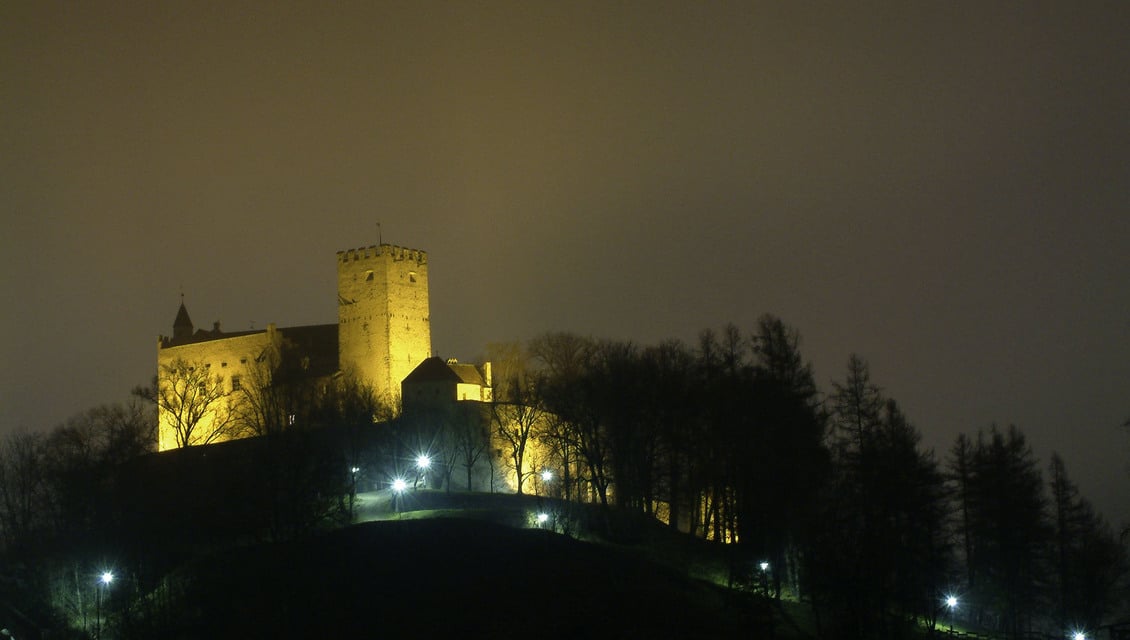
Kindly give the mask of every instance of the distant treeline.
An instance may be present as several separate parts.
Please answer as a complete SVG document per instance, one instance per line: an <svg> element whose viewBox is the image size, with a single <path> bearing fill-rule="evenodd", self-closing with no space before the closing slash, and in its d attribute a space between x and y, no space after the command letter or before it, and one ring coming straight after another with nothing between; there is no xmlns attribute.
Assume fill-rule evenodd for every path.
<svg viewBox="0 0 1130 640"><path fill-rule="evenodd" d="M564 471L559 484L538 488L567 497L653 514L674 527L709 540L732 543L734 579L810 603L826 634L837 637L897 637L919 624L955 621L1014 637L1038 631L1062 637L1072 629L1095 629L1113 609L1126 604L1126 551L1114 533L1068 479L1063 459L1054 454L1046 467L1035 458L1020 429L993 426L959 437L943 460L920 446L920 435L900 407L871 380L867 363L853 354L842 379L823 392L800 352L800 334L776 317L765 316L749 335L732 326L702 332L694 347L674 340L647 347L562 333L543 334L524 345L495 345L491 357L495 374L494 429L509 446L502 455L520 482L543 467ZM538 464L526 465L519 458L537 450Z"/></svg>

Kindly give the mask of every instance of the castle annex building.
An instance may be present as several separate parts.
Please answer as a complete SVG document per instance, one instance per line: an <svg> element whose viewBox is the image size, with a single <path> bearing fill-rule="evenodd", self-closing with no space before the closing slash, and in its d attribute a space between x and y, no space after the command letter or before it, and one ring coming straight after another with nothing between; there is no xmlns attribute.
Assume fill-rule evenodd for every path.
<svg viewBox="0 0 1130 640"><path fill-rule="evenodd" d="M159 450L215 442L252 435L239 421L236 405L252 385L263 385L283 365L309 379L327 379L344 374L373 389L379 397L395 406L399 400L402 381L431 354L427 256L424 251L385 244L337 252L338 323L286 328L270 323L265 329L225 333L216 322L210 330L195 328L182 301L174 322L172 337L162 336L158 339Z"/></svg>

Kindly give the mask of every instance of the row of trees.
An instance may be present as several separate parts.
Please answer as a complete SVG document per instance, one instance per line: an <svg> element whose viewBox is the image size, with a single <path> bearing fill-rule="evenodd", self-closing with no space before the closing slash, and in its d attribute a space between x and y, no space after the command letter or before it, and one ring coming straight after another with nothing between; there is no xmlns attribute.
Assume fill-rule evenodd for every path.
<svg viewBox="0 0 1130 640"><path fill-rule="evenodd" d="M351 471L367 450L380 449L373 418L387 419L388 413L367 390L342 378L330 384L293 376L283 367L269 384L251 384L231 398L244 424L254 425L263 437L208 447L185 447L156 457L157 410L162 401L157 383L135 389L131 402L93 408L46 432L14 432L0 440L0 602L15 607L40 627L91 631L98 623L99 601L106 598L102 612L115 611L115 631L154 638L163 635L159 626L178 606L167 587L169 572L191 555L253 540L284 540L349 521L355 476ZM96 576L110 567L119 575L112 589L97 582Z"/></svg>
<svg viewBox="0 0 1130 640"><path fill-rule="evenodd" d="M559 333L545 334L524 345L494 345L491 355L496 381L491 426L501 459L520 493L543 467L561 476L554 488L561 497L652 515L675 527L708 540L732 543L735 571L757 574L761 560L768 562L772 592L788 592L811 602L823 625L845 636L898 635L921 620L936 621L946 594L962 594L962 614L971 622L1015 636L1040 628L1064 630L1075 625L1096 625L1125 594L1126 555L1115 534L1070 482L1061 458L1053 456L1046 477L1019 429L991 427L959 438L945 461L920 445L920 435L897 403L872 382L866 361L852 355L843 378L823 395L799 349L800 335L777 318L766 316L749 336L732 326L702 333L695 347L672 341L649 347Z"/></svg>
<svg viewBox="0 0 1130 640"><path fill-rule="evenodd" d="M466 489L493 489L502 475L518 493L537 492L651 517L707 541L726 543L734 581L757 581L778 597L787 593L810 602L824 630L847 637L898 636L911 626L938 618L946 593L961 593L964 618L1014 636L1033 629L1096 624L1124 593L1125 551L1102 519L1072 485L1061 458L1053 456L1046 477L1019 429L994 427L959 437L944 460L920 446L920 435L895 401L872 382L867 362L853 355L842 378L822 393L800 351L800 334L777 318L766 315L748 335L733 326L702 333L694 346L671 340L651 347L552 332L523 344L492 345L494 403L453 403L393 419L392 410L346 376L330 381L305 376L300 358L265 352L237 389L225 392L204 366L174 361L162 374L172 383L136 389L134 402L91 410L48 434L12 434L0 446L0 540L12 559L49 539L86 558L126 530L190 544L204 535L289 537L347 517L360 468L369 479L395 477L421 451L431 452L446 488L463 471ZM237 445L222 474L185 452L159 461L164 480L148 488L114 471L154 447L157 406L171 415L180 447L241 435L262 435L249 446ZM147 504L148 519L130 520L122 503ZM193 516L222 506L211 525ZM485 466L490 484L475 483Z"/></svg>
<svg viewBox="0 0 1130 640"><path fill-rule="evenodd" d="M5 619L10 624L22 621L11 617L20 611L29 629L56 624L87 630L95 629L97 586L92 578L95 562L113 547L113 524L120 517L122 505L113 499L117 468L153 450L156 436L156 415L152 404L136 399L127 403L100 406L76 415L49 432L16 431L0 439L0 601L7 605Z"/></svg>

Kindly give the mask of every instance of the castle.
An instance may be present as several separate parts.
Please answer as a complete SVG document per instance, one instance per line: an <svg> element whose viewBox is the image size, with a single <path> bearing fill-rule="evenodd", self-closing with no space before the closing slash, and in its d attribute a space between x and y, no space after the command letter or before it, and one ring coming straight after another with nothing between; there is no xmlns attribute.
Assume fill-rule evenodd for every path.
<svg viewBox="0 0 1130 640"><path fill-rule="evenodd" d="M395 408L399 403L402 381L431 354L427 256L426 252L382 243L374 246L337 252L337 283L338 323L285 328L270 323L265 329L225 333L216 322L211 330L195 329L182 298L173 326L173 336L159 336L157 353L159 409L158 451L249 436L245 426L235 428L232 407L251 384L265 384L277 369L283 352L306 379L325 379L345 375L371 388L382 401Z"/></svg>

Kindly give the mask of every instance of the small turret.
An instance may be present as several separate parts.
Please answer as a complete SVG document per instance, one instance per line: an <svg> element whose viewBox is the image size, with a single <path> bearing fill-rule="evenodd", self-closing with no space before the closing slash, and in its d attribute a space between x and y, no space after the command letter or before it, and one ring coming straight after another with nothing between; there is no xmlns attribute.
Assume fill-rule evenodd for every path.
<svg viewBox="0 0 1130 640"><path fill-rule="evenodd" d="M191 338L194 331L194 327L183 302L183 298L173 324L173 340L178 341Z"/></svg>

